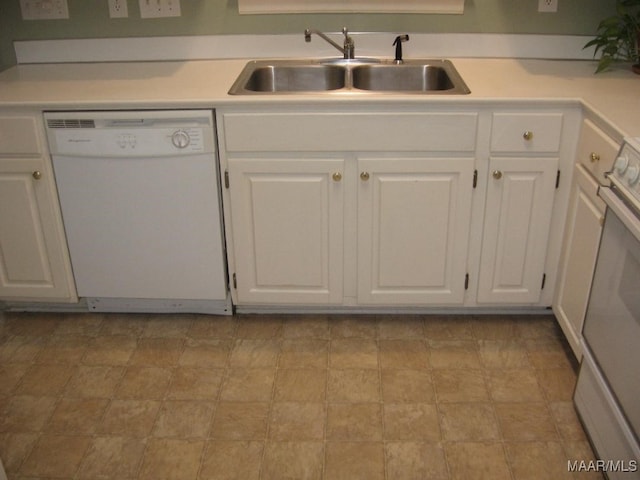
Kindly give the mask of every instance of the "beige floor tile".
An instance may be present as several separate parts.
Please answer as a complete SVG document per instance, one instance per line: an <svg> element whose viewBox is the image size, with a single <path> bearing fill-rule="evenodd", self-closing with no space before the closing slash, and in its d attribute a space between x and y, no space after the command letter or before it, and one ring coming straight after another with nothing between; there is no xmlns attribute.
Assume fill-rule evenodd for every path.
<svg viewBox="0 0 640 480"><path fill-rule="evenodd" d="M196 339L186 338L184 349L178 363L183 366L206 367L224 367L227 363L228 358L233 344L230 339Z"/></svg>
<svg viewBox="0 0 640 480"><path fill-rule="evenodd" d="M131 357L137 346L137 340L128 336L120 335L113 335L109 336L98 336L93 338L81 362L86 365L126 365Z"/></svg>
<svg viewBox="0 0 640 480"><path fill-rule="evenodd" d="M378 335L380 339L420 339L424 338L424 321L422 316L418 315L380 315L378 321Z"/></svg>
<svg viewBox="0 0 640 480"><path fill-rule="evenodd" d="M280 368L277 373L275 385L275 393L274 398L276 401L295 402L323 402L326 396L327 378L327 369L291 369L293 368L284 369Z"/></svg>
<svg viewBox="0 0 640 480"><path fill-rule="evenodd" d="M570 368L550 368L536 370L536 374L539 380L540 386L547 400L552 402L557 401L571 401L576 380L576 375Z"/></svg>
<svg viewBox="0 0 640 480"><path fill-rule="evenodd" d="M142 338L138 339L137 347L130 360L131 365L164 367L173 365L177 363L182 353L184 346L184 339L180 338L174 338L155 337L151 338Z"/></svg>
<svg viewBox="0 0 640 480"><path fill-rule="evenodd" d="M381 380L383 400L388 403L431 403L435 402L435 392L430 372L426 370L394 369L381 369Z"/></svg>
<svg viewBox="0 0 640 480"><path fill-rule="evenodd" d="M378 347L375 339L357 338L341 338L331 340L329 360L330 367L335 368L378 368Z"/></svg>
<svg viewBox="0 0 640 480"><path fill-rule="evenodd" d="M246 315L238 321L238 328L236 334L238 338L253 339L273 339L278 337L281 335L283 322L282 317L277 315Z"/></svg>
<svg viewBox="0 0 640 480"><path fill-rule="evenodd" d="M490 397L486 385L483 370L441 369L433 370L433 379L436 391L436 397L438 402L467 402L488 401Z"/></svg>
<svg viewBox="0 0 640 480"><path fill-rule="evenodd" d="M160 337L167 338L184 338L189 330L194 320L194 316L190 315L184 315L177 314L169 316L151 315L145 319L144 330L141 337L152 338L156 338Z"/></svg>
<svg viewBox="0 0 640 480"><path fill-rule="evenodd" d="M272 407L269 428L269 439L277 441L283 441L290 440L294 441L309 440L322 440L324 436L325 421L326 417L325 407L323 403L315 403L275 402Z"/></svg>
<svg viewBox="0 0 640 480"><path fill-rule="evenodd" d="M140 465L146 444L146 440L123 437L95 437L81 465L77 478L84 480L111 479L123 479L136 478Z"/></svg>
<svg viewBox="0 0 640 480"><path fill-rule="evenodd" d="M538 369L552 368L572 368L577 365L577 361L573 358L573 354L566 350L566 341L556 337L548 338L529 338L524 340L526 351L531 363Z"/></svg>
<svg viewBox="0 0 640 480"><path fill-rule="evenodd" d="M10 364L4 365L0 364L0 384L2 388L0 391L0 396L5 396L13 394L15 389L25 374L30 368L30 364Z"/></svg>
<svg viewBox="0 0 640 480"><path fill-rule="evenodd" d="M0 363L6 364L21 363L32 363L40 353L46 341L44 337L22 336L12 336L0 344Z"/></svg>
<svg viewBox="0 0 640 480"><path fill-rule="evenodd" d="M57 327L54 333L57 335L83 335L94 336L98 334L105 318L105 314L93 313L70 313L68 314L63 314Z"/></svg>
<svg viewBox="0 0 640 480"><path fill-rule="evenodd" d="M97 366L79 366L75 371L66 386L64 395L68 397L93 397L106 398L111 397L116 387L121 380L125 371L125 367Z"/></svg>
<svg viewBox="0 0 640 480"><path fill-rule="evenodd" d="M494 316L494 315L471 316L471 324L474 337L479 340L511 340L520 338L520 331L518 327L518 317L507 315Z"/></svg>
<svg viewBox="0 0 640 480"><path fill-rule="evenodd" d="M330 339L329 319L329 315L290 315L283 318L283 329L282 334L283 338L305 338Z"/></svg>
<svg viewBox="0 0 640 480"><path fill-rule="evenodd" d="M558 440L558 434L556 429L556 425L545 403L520 403L496 403L495 408L505 440L510 441Z"/></svg>
<svg viewBox="0 0 640 480"><path fill-rule="evenodd" d="M217 440L209 443L203 460L199 478L202 480L258 480L259 478L263 448L263 443L258 441L221 441Z"/></svg>
<svg viewBox="0 0 640 480"><path fill-rule="evenodd" d="M383 436L382 411L380 403L357 403L355 404L331 404L328 406L327 421L327 431L326 435L327 439L335 441L377 441L382 440Z"/></svg>
<svg viewBox="0 0 640 480"><path fill-rule="evenodd" d="M144 437L150 435L160 409L161 402L156 400L125 400L113 399L110 404L97 431L104 434L136 437Z"/></svg>
<svg viewBox="0 0 640 480"><path fill-rule="evenodd" d="M562 446L566 455L566 461L577 462L585 461L587 465L588 463L597 459L588 440L581 441L565 441ZM581 471L575 474L575 478L578 480L605 480L603 473L596 471Z"/></svg>
<svg viewBox="0 0 640 480"><path fill-rule="evenodd" d="M475 338L472 331L470 317L463 315L459 316L451 315L429 315L424 317L424 328L425 336L429 342L436 341L461 341L474 340Z"/></svg>
<svg viewBox="0 0 640 480"><path fill-rule="evenodd" d="M3 466L9 478L14 478L23 462L31 451L39 437L38 433L6 433L0 435L0 457L2 460Z"/></svg>
<svg viewBox="0 0 640 480"><path fill-rule="evenodd" d="M333 480L383 480L385 477L384 458L384 450L382 442L326 442L325 478Z"/></svg>
<svg viewBox="0 0 640 480"><path fill-rule="evenodd" d="M166 439L150 439L144 454L142 467L138 479L143 480L181 480L197 478L197 474L200 466L200 460L204 447L204 441L200 440Z"/></svg>
<svg viewBox="0 0 640 480"><path fill-rule="evenodd" d="M45 427L46 432L72 434L91 434L95 432L109 403L109 399L97 398L62 398L58 403L50 419Z"/></svg>
<svg viewBox="0 0 640 480"><path fill-rule="evenodd" d="M16 390L17 394L25 395L54 396L60 393L64 388L74 372L73 367L62 365L47 365L35 364L30 367L24 375Z"/></svg>
<svg viewBox="0 0 640 480"><path fill-rule="evenodd" d="M429 350L430 358L429 356L431 366L435 369L476 369L480 368L480 358L476 349L476 341L431 341Z"/></svg>
<svg viewBox="0 0 640 480"><path fill-rule="evenodd" d="M551 402L549 405L552 415L561 438L570 441L585 441L586 437L572 401L561 401L559 402Z"/></svg>
<svg viewBox="0 0 640 480"><path fill-rule="evenodd" d="M147 316L143 314L130 314L110 313L105 315L98 335L125 335L131 338L136 338L142 335L146 324Z"/></svg>
<svg viewBox="0 0 640 480"><path fill-rule="evenodd" d="M387 478L397 480L449 480L443 446L439 443L405 442L387 442L385 445L385 454L387 469Z"/></svg>
<svg viewBox="0 0 640 480"><path fill-rule="evenodd" d="M153 436L158 437L204 438L208 435L215 406L215 402L177 400L164 402L161 408L153 430Z"/></svg>
<svg viewBox="0 0 640 480"><path fill-rule="evenodd" d="M330 323L330 328L331 338L335 339L344 338L366 338L373 339L377 338L377 326L378 320L376 316L370 316L366 315L354 317L345 315L341 316L332 317Z"/></svg>
<svg viewBox="0 0 640 480"><path fill-rule="evenodd" d="M199 339L207 339L216 338L220 339L231 338L235 335L239 320L235 317L203 315L194 317L187 334L190 338Z"/></svg>
<svg viewBox="0 0 640 480"><path fill-rule="evenodd" d="M506 444L507 453L513 474L514 480L537 480L544 478L557 480L574 478L573 472L568 471L567 459L560 443L556 442L526 442L524 443L512 443Z"/></svg>
<svg viewBox="0 0 640 480"><path fill-rule="evenodd" d="M217 405L210 432L210 437L219 440L257 440L262 441L266 437L269 415L270 404L265 402L222 402Z"/></svg>
<svg viewBox="0 0 640 480"><path fill-rule="evenodd" d="M501 439L500 431L493 407L490 403L446 403L440 404L438 408L441 419L442 432L444 440L449 441L475 442L480 441L497 441Z"/></svg>
<svg viewBox="0 0 640 480"><path fill-rule="evenodd" d="M232 349L229 360L229 364L233 367L255 367L276 366L280 349L279 339L237 339Z"/></svg>
<svg viewBox="0 0 640 480"><path fill-rule="evenodd" d="M8 334L19 336L27 335L25 336L45 337L54 333L60 323L62 316L57 314L23 313L15 313L7 312L5 319L5 327Z"/></svg>
<svg viewBox="0 0 640 480"><path fill-rule="evenodd" d="M20 469L20 473L27 476L72 478L75 474L85 453L91 444L91 437L87 436L53 435L49 435L45 434L39 439Z"/></svg>
<svg viewBox="0 0 640 480"><path fill-rule="evenodd" d="M522 340L518 339L504 341L496 340L482 340L478 341L478 350L482 363L485 368L511 369L516 368L533 368Z"/></svg>
<svg viewBox="0 0 640 480"><path fill-rule="evenodd" d="M65 335L61 336L50 336L43 345L35 361L41 364L57 364L74 365L79 364L92 340L92 337L86 336Z"/></svg>
<svg viewBox="0 0 640 480"><path fill-rule="evenodd" d="M379 373L377 369L329 369L327 396L329 403L374 403L381 401L381 391L380 386Z"/></svg>
<svg viewBox="0 0 640 480"><path fill-rule="evenodd" d="M505 455L502 443L480 442L455 442L445 444L445 451L450 473L451 480L510 480L511 476ZM540 480L545 477L539 477L538 480Z"/></svg>
<svg viewBox="0 0 640 480"><path fill-rule="evenodd" d="M268 442L265 447L261 480L297 479L304 480L322 479L323 457L324 450L322 442Z"/></svg>
<svg viewBox="0 0 640 480"><path fill-rule="evenodd" d="M329 341L324 339L295 338L297 339L283 339L281 346L281 350L279 358L279 366L282 368L326 368L328 364Z"/></svg>
<svg viewBox="0 0 640 480"><path fill-rule="evenodd" d="M132 366L127 367L122 379L114 395L119 398L158 399L162 399L167 391L169 387L172 372L170 368Z"/></svg>
<svg viewBox="0 0 640 480"><path fill-rule="evenodd" d="M415 369L425 369L429 367L429 354L424 340L402 339L383 339L379 341L379 351L380 365L384 368Z"/></svg>
<svg viewBox="0 0 640 480"><path fill-rule="evenodd" d="M25 396L12 396L3 404L0 413L0 432L33 432L40 431L48 420L55 409L57 399L53 397Z"/></svg>
<svg viewBox="0 0 640 480"><path fill-rule="evenodd" d="M520 334L520 337L524 339L559 339L563 337L562 332L554 316L549 314L543 314L541 315L530 315L519 317L517 324L517 328Z"/></svg>
<svg viewBox="0 0 640 480"><path fill-rule="evenodd" d="M437 442L441 440L441 434L437 407L433 404L385 404L383 408L384 422L384 439L388 441L418 441Z"/></svg>
<svg viewBox="0 0 640 480"><path fill-rule="evenodd" d="M174 370L167 396L170 399L197 400L217 401L224 373L224 369L216 368L179 367Z"/></svg>
<svg viewBox="0 0 640 480"><path fill-rule="evenodd" d="M536 375L535 371L531 369L496 369L489 370L487 376L490 393L493 400L499 402L539 402L544 400Z"/></svg>
<svg viewBox="0 0 640 480"><path fill-rule="evenodd" d="M223 382L222 390L220 398L224 401L270 401L272 397L272 393L275 377L275 368L234 368L228 370L228 376Z"/></svg>

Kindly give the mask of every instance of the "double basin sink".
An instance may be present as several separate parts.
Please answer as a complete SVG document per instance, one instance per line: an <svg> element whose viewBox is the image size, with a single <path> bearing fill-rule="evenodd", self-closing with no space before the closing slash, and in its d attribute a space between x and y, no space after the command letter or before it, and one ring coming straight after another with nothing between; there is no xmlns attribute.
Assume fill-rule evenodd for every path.
<svg viewBox="0 0 640 480"><path fill-rule="evenodd" d="M247 64L229 91L233 95L327 93L348 92L440 94L468 94L470 91L450 60L407 60L399 64L389 61L374 59L364 59L348 60L337 60L269 60L252 61Z"/></svg>

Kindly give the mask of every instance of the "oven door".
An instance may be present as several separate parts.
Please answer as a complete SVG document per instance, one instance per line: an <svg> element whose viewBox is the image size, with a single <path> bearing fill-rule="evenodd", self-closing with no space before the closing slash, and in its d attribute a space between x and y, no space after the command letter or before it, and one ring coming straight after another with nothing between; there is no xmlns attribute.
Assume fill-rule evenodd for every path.
<svg viewBox="0 0 640 480"><path fill-rule="evenodd" d="M637 441L640 430L640 218L609 188L601 188L600 195L607 204L607 212L587 315L585 321L583 335L589 349L615 398Z"/></svg>

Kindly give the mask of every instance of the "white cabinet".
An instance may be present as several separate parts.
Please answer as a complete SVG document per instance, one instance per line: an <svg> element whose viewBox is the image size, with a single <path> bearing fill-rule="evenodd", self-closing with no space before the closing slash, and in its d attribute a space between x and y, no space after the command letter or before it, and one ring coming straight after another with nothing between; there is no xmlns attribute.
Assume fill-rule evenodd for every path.
<svg viewBox="0 0 640 480"><path fill-rule="evenodd" d="M490 159L477 299L478 304L534 304L539 302L545 278L545 263L554 202L559 160L557 155L560 148L564 113L547 113L499 112L493 114Z"/></svg>
<svg viewBox="0 0 640 480"><path fill-rule="evenodd" d="M597 195L599 183L604 182L604 172L611 169L619 148L618 144L590 120L584 119L577 152L577 161L567 217L559 282L553 305L553 311L574 353L579 360L582 356L581 344L582 332L602 230L602 226L606 205Z"/></svg>
<svg viewBox="0 0 640 480"><path fill-rule="evenodd" d="M0 299L6 301L52 301L69 302L77 300L75 293L57 198L52 170L48 159L45 155L44 136L39 116L19 113L12 115L3 113L0 117Z"/></svg>
<svg viewBox="0 0 640 480"><path fill-rule="evenodd" d="M241 303L279 303L338 304L342 302L343 254L343 159L329 158L307 159L295 158L273 159L230 159L228 163L228 175L233 186L230 190L231 208L231 227L233 231L235 258L235 284L237 288L237 301Z"/></svg>
<svg viewBox="0 0 640 480"><path fill-rule="evenodd" d="M358 213L358 304L461 304L464 298L470 223L474 157L462 158L359 158Z"/></svg>

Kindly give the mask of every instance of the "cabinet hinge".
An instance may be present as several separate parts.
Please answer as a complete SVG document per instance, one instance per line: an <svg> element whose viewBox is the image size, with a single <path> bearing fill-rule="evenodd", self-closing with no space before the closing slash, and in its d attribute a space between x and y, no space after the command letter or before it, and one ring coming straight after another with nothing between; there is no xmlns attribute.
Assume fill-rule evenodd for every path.
<svg viewBox="0 0 640 480"><path fill-rule="evenodd" d="M236 289L237 289L237 282L236 273L233 273L232 278L233 288Z"/></svg>
<svg viewBox="0 0 640 480"><path fill-rule="evenodd" d="M228 189L229 189L230 183L229 178L229 174L228 170L225 170L224 175L224 180L225 188Z"/></svg>
<svg viewBox="0 0 640 480"><path fill-rule="evenodd" d="M560 178L561 173L559 169L557 172L557 174L555 188L557 189L559 188Z"/></svg>
<svg viewBox="0 0 640 480"><path fill-rule="evenodd" d="M546 275L547 274L543 273L541 286L541 290L544 289L546 281Z"/></svg>
<svg viewBox="0 0 640 480"><path fill-rule="evenodd" d="M465 275L464 289L467 290L468 290L469 284L469 275L467 272Z"/></svg>
<svg viewBox="0 0 640 480"><path fill-rule="evenodd" d="M478 171L479 170L475 169L473 175L473 188L475 189L477 186L478 175Z"/></svg>

